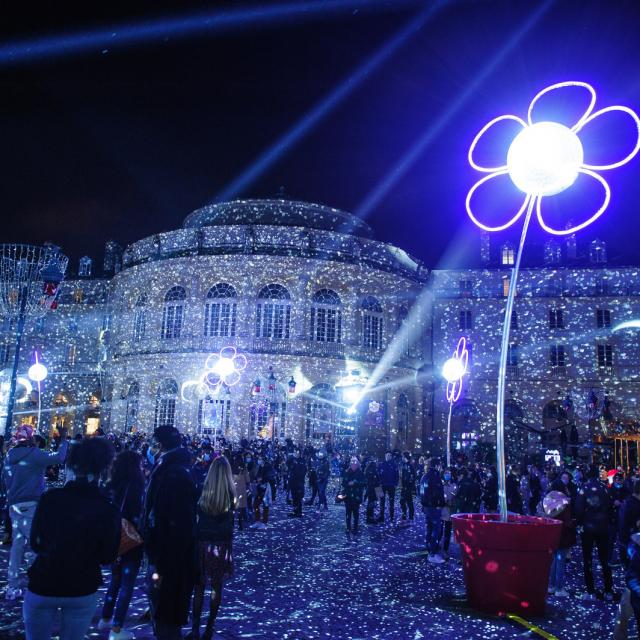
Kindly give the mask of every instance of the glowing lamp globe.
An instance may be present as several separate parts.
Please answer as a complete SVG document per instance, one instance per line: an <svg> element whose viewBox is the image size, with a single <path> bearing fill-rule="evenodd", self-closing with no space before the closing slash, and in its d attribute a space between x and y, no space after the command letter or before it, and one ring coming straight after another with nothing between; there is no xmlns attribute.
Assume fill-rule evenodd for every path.
<svg viewBox="0 0 640 640"><path fill-rule="evenodd" d="M354 405L358 403L360 399L360 388L356 386L348 387L344 389L343 396L344 400L349 403Z"/></svg>
<svg viewBox="0 0 640 640"><path fill-rule="evenodd" d="M212 370L223 380L230 376L234 372L235 368L232 358L220 357L215 364Z"/></svg>
<svg viewBox="0 0 640 640"><path fill-rule="evenodd" d="M444 364L442 370L442 375L448 383L453 383L459 380L465 373L465 368L463 362L457 358L449 358Z"/></svg>
<svg viewBox="0 0 640 640"><path fill-rule="evenodd" d="M28 370L28 376L32 381L37 382L41 382L45 380L47 376L48 372L46 366L39 362L34 363Z"/></svg>
<svg viewBox="0 0 640 640"><path fill-rule="evenodd" d="M534 194L540 196L548 196L558 194L572 185L578 176L584 157L583 147L576 133L564 125L553 122L540 122L524 128L514 139L509 148L507 156L507 170L512 181L518 189L527 194Z"/></svg>

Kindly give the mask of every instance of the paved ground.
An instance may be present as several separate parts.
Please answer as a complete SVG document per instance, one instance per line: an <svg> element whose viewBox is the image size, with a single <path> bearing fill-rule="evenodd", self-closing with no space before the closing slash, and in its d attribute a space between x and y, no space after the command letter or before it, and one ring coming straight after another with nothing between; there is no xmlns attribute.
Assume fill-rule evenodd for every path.
<svg viewBox="0 0 640 640"><path fill-rule="evenodd" d="M454 560L441 566L429 564L423 552L424 521L420 515L414 525L392 527L370 526L364 528L357 538L347 539L343 523L344 507L333 504L327 514L317 514L309 508L302 521L286 519L284 504L272 507L273 521L266 531L250 530L237 534L235 541L236 576L226 584L216 637L227 639L248 638L290 640L335 639L369 640L384 639L485 639L534 638L525 629L505 620L479 616L465 606L461 565ZM582 570L573 560L568 567L570 598L551 598L546 616L533 622L561 640L585 639L604 640L611 637L616 606L599 602L584 604L578 598L582 584ZM3 640L23 637L20 604L0 603L0 636ZM127 623L138 639L151 637L150 625L134 621L146 605L141 583L129 612L131 618ZM0 589L5 589L7 548L2 546L0 553ZM107 634L92 627L88 636L106 640ZM619 586L623 578L618 574L615 581Z"/></svg>

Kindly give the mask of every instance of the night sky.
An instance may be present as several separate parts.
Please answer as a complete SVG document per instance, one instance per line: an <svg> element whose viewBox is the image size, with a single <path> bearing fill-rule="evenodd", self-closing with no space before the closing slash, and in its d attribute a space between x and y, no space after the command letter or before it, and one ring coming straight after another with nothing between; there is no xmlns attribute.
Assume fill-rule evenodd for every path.
<svg viewBox="0 0 640 640"><path fill-rule="evenodd" d="M238 197L273 197L282 186L288 198L319 202L366 216L378 238L397 244L432 267L462 265L478 248L478 232L465 215L464 200L468 188L481 177L468 166L466 153L473 136L489 119L506 112L524 117L530 99L545 85L564 80L586 80L598 90L597 108L620 103L640 110L640 4L613 0L408 2L402 0L302 2L283 3L156 3L147 11L142 3L123 11L105 2L100 14L89 14L98 3L86 3L84 9L56 2L50 13L33 11L0 18L0 108L2 241L56 242L74 259L86 253L101 261L105 239L112 238L123 245L159 231L177 228L189 212L220 197L243 172L327 98L336 103L258 176L237 192ZM613 196L609 211L581 236L586 241L598 236L609 241L609 254L617 263L638 263L640 159L606 175ZM633 126L615 119L591 136L599 158L616 159L630 149ZM396 49L337 96L336 90L395 38ZM111 38L96 37L84 46L61 48L59 38L103 32ZM600 196L587 190L576 200L567 199L567 207L593 208ZM27 40L44 47L28 56L20 45ZM214 26L224 10L231 18L224 28ZM532 224L532 246L543 237L536 223ZM242 11L258 7L271 12L247 12L245 21L236 19ZM501 236L515 238L520 226Z"/></svg>

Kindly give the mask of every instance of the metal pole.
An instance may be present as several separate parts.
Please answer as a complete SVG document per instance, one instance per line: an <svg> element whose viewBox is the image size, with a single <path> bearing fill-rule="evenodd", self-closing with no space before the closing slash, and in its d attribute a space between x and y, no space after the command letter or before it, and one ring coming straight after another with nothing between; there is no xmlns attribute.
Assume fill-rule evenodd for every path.
<svg viewBox="0 0 640 640"><path fill-rule="evenodd" d="M449 402L449 408L447 426L447 467L450 468L451 466L451 422L453 402Z"/></svg>
<svg viewBox="0 0 640 640"><path fill-rule="evenodd" d="M500 520L506 523L508 516L506 493L505 439L504 432L504 413L507 357L509 342L512 312L516 290L520 264L525 240L528 228L537 197L531 196L527 208L515 264L511 274L504 318L499 366L496 415L497 420L496 443L499 506L500 512Z"/></svg>
<svg viewBox="0 0 640 640"><path fill-rule="evenodd" d="M17 325L14 358L11 377L6 419L5 428L5 440L7 443L11 436L14 404L20 353L23 334L26 316L26 305L28 293L28 286L23 284L23 288Z"/></svg>

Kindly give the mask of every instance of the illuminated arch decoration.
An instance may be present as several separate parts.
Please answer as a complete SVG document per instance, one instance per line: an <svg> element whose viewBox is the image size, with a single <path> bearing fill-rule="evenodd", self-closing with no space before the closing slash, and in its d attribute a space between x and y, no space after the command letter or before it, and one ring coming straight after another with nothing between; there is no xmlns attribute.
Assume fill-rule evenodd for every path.
<svg viewBox="0 0 640 640"><path fill-rule="evenodd" d="M546 232L558 236L571 235L593 223L604 213L610 203L610 188L605 179L597 172L611 170L626 164L637 154L640 147L640 120L634 111L624 106L610 106L594 111L596 96L594 88L586 82L568 81L550 85L535 95L528 108L526 121L515 115L502 115L488 122L474 138L468 152L469 163L474 169L487 174L471 187L466 197L465 204L468 215L475 225L485 231L496 232L509 228L525 215L517 254L510 279L504 317L498 375L496 414L496 442L499 504L501 520L507 522L504 414L507 358L511 320L520 264L528 227L534 210L540 225ZM620 159L609 164L592 164L585 162L584 151L579 134L589 123L612 111L628 115L635 125L637 137L632 150ZM543 202L571 187L579 175L589 176L601 185L604 193L602 204L576 225L569 224L565 229L552 228L545 220ZM506 176L525 196L518 211L501 224L490 225L483 222L473 209L473 196L483 184ZM559 90L578 87L589 93L589 103L581 117L571 127L557 122L539 121L536 116L536 106L543 96ZM474 160L474 152L480 140L496 123L512 120L522 128L509 145L505 164L497 166L482 166Z"/></svg>
<svg viewBox="0 0 640 640"><path fill-rule="evenodd" d="M217 393L222 386L231 387L237 384L241 378L241 373L247 368L247 359L245 355L237 352L236 347L228 346L222 348L219 352L209 355L205 363L204 371L197 380L189 380L182 384L181 393L183 400L202 399L213 393Z"/></svg>

